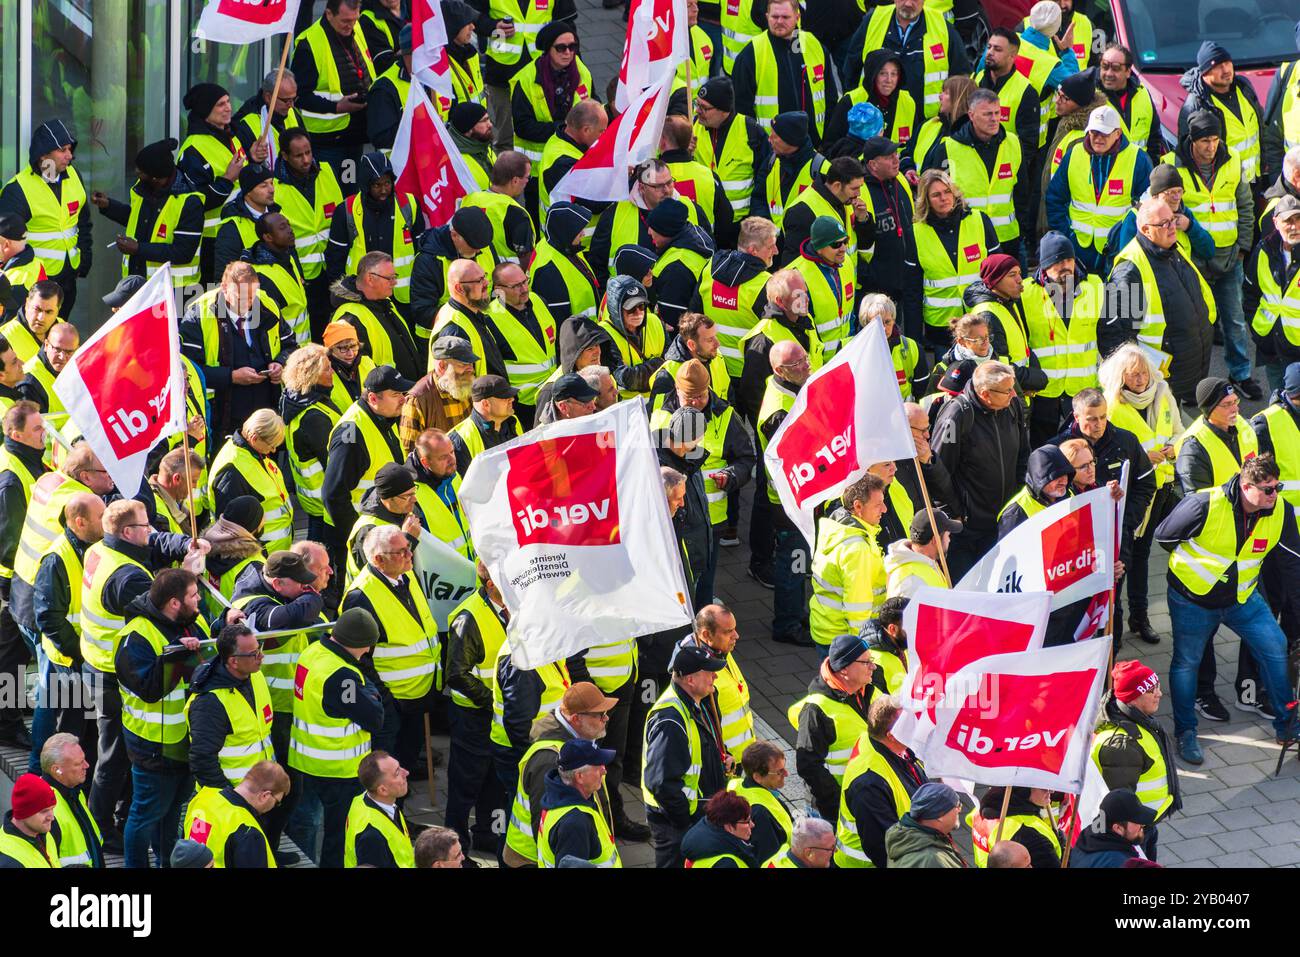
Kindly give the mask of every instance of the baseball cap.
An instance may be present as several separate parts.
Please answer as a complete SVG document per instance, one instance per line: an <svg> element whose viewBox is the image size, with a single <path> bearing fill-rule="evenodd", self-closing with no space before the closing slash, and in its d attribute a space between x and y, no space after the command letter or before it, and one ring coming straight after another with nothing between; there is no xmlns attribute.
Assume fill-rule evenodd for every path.
<svg viewBox="0 0 1300 957"><path fill-rule="evenodd" d="M298 554L287 550L282 550L271 553L264 566L264 575L268 578L285 578L301 584L310 584L314 582L317 576L308 566L304 558Z"/></svg>
<svg viewBox="0 0 1300 957"><path fill-rule="evenodd" d="M377 393L390 390L406 393L412 389L416 383L400 375L393 366L381 365L372 370L367 376L363 385L365 391Z"/></svg>
<svg viewBox="0 0 1300 957"><path fill-rule="evenodd" d="M595 742L583 739L571 739L563 744L560 749L558 766L561 771L571 771L591 765L607 766L615 760L617 753L614 749L602 749Z"/></svg>
<svg viewBox="0 0 1300 957"><path fill-rule="evenodd" d="M568 399L583 402L590 402L598 397L599 392L594 388L581 376L575 373L567 373L556 380L552 390L552 399L556 401Z"/></svg>
<svg viewBox="0 0 1300 957"><path fill-rule="evenodd" d="M22 218L12 213L0 214L0 238L8 240L20 240L26 237L26 225Z"/></svg>
<svg viewBox="0 0 1300 957"><path fill-rule="evenodd" d="M1140 801L1134 791L1124 788L1111 790L1102 800L1100 806L1103 823L1107 826L1117 823L1135 823L1145 826L1150 826L1155 823L1156 813Z"/></svg>
<svg viewBox="0 0 1300 957"><path fill-rule="evenodd" d="M674 655L671 666L673 673L682 676L690 675L702 671L717 672L726 669L726 660L714 656L704 649L696 647L679 646Z"/></svg>
<svg viewBox="0 0 1300 957"><path fill-rule="evenodd" d="M145 283L145 278L138 275L130 275L120 280L114 288L102 298L103 303L110 308L118 309L124 306L130 299Z"/></svg>
<svg viewBox="0 0 1300 957"><path fill-rule="evenodd" d="M1105 134L1109 134L1121 128L1121 119L1117 111L1112 107L1108 105L1093 110L1089 117L1085 132L1099 132Z"/></svg>
<svg viewBox="0 0 1300 957"><path fill-rule="evenodd" d="M1300 199L1293 195L1287 194L1281 198L1272 210L1273 217L1277 219L1286 219L1300 213Z"/></svg>
<svg viewBox="0 0 1300 957"><path fill-rule="evenodd" d="M565 691L561 701L561 708L569 714L590 713L606 713L618 705L618 699L605 696L594 683L585 681L572 683Z"/></svg>
<svg viewBox="0 0 1300 957"><path fill-rule="evenodd" d="M935 525L938 529L940 534L947 532L954 534L960 533L963 529L963 523L948 517L943 509L933 509L928 512L923 509L915 513L909 527L909 540L922 545L929 544L933 538L933 531L929 516L933 515Z"/></svg>
<svg viewBox="0 0 1300 957"><path fill-rule="evenodd" d="M484 375L475 379L472 384L471 395L473 401L491 398L505 399L516 398L519 394L519 390L511 386L506 378L498 375Z"/></svg>

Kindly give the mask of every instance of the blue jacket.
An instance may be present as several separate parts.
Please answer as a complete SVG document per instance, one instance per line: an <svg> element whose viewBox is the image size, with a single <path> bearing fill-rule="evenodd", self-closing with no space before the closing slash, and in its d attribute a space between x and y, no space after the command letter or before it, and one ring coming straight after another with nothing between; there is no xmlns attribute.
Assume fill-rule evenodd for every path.
<svg viewBox="0 0 1300 957"><path fill-rule="evenodd" d="M1057 170L1049 182L1046 197L1046 215L1050 228L1071 237L1077 257L1090 272L1105 273L1106 258L1105 249L1100 256L1094 249L1083 249L1071 228L1069 207L1071 198L1068 168L1074 149L1086 149L1087 141L1083 139L1075 142L1067 149ZM1129 197L1130 203L1136 203L1149 189L1149 180L1153 165L1149 156L1139 148L1136 155L1134 174ZM1090 154L1092 181L1096 183L1106 183L1119 151L1102 155ZM1121 151L1129 145L1127 137L1122 134L1117 149Z"/></svg>
<svg viewBox="0 0 1300 957"><path fill-rule="evenodd" d="M1208 260L1215 254L1215 246L1212 236L1199 223L1192 212L1184 205L1178 212L1188 217L1190 224L1187 232L1193 259ZM1136 209L1130 209L1123 218L1111 229L1106 246L1106 257L1108 262L1113 262L1114 258L1138 233L1136 222Z"/></svg>

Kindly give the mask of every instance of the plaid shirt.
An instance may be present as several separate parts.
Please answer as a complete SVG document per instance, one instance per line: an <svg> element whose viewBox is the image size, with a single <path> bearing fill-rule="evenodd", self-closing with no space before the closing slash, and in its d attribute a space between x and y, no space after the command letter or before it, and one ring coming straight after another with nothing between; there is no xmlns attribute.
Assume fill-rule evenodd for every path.
<svg viewBox="0 0 1300 957"><path fill-rule="evenodd" d="M402 410L399 426L399 441L403 455L409 455L419 435L427 429L438 429L446 432L467 417L473 405L470 400L461 401L445 394L438 388L431 375L425 374L408 395Z"/></svg>

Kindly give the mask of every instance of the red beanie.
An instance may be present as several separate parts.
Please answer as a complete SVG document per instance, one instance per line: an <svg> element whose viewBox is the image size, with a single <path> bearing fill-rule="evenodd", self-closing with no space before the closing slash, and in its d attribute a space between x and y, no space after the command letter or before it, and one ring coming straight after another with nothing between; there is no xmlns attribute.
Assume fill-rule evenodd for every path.
<svg viewBox="0 0 1300 957"><path fill-rule="evenodd" d="M17 779L13 789L11 801L14 820L24 820L56 805L56 796L50 785L37 775L30 773L25 773Z"/></svg>
<svg viewBox="0 0 1300 957"><path fill-rule="evenodd" d="M1159 677L1153 670L1136 660L1118 662L1111 671L1115 697L1122 703L1129 703L1144 694L1152 691L1159 686Z"/></svg>
<svg viewBox="0 0 1300 957"><path fill-rule="evenodd" d="M1014 257L1004 254L995 254L986 258L982 263L979 270L979 277L986 287L991 289L1014 268L1018 268L1020 264Z"/></svg>

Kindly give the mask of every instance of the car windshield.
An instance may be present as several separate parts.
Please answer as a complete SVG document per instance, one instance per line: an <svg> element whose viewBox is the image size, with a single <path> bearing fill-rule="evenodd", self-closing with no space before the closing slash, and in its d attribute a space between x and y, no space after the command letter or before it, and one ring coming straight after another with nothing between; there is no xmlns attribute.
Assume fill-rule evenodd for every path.
<svg viewBox="0 0 1300 957"><path fill-rule="evenodd" d="M1138 67L1163 71L1184 70L1195 65L1197 52L1203 40L1213 40L1230 51L1236 66L1274 65L1296 58L1295 27L1297 16L1297 0L1188 0L1174 4L1166 0L1117 0L1116 5L1128 26L1127 32Z"/></svg>

